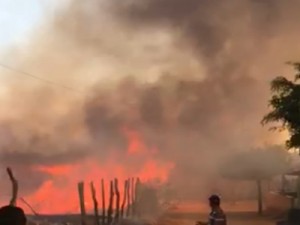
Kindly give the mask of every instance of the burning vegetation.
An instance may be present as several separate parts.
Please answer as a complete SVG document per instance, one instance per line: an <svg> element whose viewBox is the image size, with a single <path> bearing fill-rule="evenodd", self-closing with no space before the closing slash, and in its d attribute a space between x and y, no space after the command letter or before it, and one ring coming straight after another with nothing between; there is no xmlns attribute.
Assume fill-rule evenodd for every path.
<svg viewBox="0 0 300 225"><path fill-rule="evenodd" d="M73 213L79 211L78 196L76 186L79 181L94 182L96 193L100 194L101 178L107 187L109 181L117 178L121 184L129 177L139 177L142 182L169 184L176 190L177 198L198 201L206 199L207 194L216 190L225 195L231 191L231 186L220 182L220 164L233 158L241 152L259 148L268 151L281 142L282 137L268 132L260 126L260 120L266 109L269 80L272 75L286 71L283 61L299 57L300 47L296 44L299 36L299 14L297 10L300 4L298 0L282 1L231 0L227 2L191 0L171 0L84 0L72 0L57 11L54 17L40 24L33 33L29 42L20 48L11 49L5 54L9 64L19 70L29 72L16 79L17 75L14 71L0 70L5 77L5 86L0 97L3 105L0 117L0 144L1 164L11 166L19 180L20 187L19 195L32 205L40 213ZM1 182L0 187L3 191L0 199L4 204L9 197L9 182ZM92 195L85 193L87 210L93 211ZM272 160L267 158L266 168L270 174L278 170L271 166ZM232 171L243 171L243 165L236 165ZM42 79L36 79L29 74L34 74ZM7 174L0 172L2 178ZM24 209L31 212L25 204Z"/></svg>

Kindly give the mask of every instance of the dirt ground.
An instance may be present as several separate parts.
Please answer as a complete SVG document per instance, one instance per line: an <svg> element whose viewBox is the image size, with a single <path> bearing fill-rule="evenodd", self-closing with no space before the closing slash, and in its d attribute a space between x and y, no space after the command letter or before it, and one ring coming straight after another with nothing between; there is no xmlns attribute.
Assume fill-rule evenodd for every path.
<svg viewBox="0 0 300 225"><path fill-rule="evenodd" d="M236 218L229 217L228 220L228 225L274 225L276 224L275 221L272 221L264 219L254 218L252 217ZM167 223L158 224L161 225L194 225L195 223L195 221L191 220L183 220L184 219L180 220L172 221L171 220Z"/></svg>
<svg viewBox="0 0 300 225"><path fill-rule="evenodd" d="M159 220L154 221L149 218L148 224L159 225L195 225L197 221L207 221L209 211L209 207L205 204L193 203L187 203L179 204L177 208L171 210L167 213L162 216ZM275 225L277 221L269 216L258 216L256 212L256 202L239 202L234 204L232 203L226 203L222 205L225 212L226 212L228 219L228 225ZM51 220L48 216L46 221L60 221L62 216L57 216L53 215ZM78 215L73 218L73 224L80 224L80 215ZM94 218L92 215L91 220L88 224L94 224ZM136 224L141 224L140 222ZM66 219L66 215L64 218Z"/></svg>
<svg viewBox="0 0 300 225"><path fill-rule="evenodd" d="M228 219L228 225L276 225L276 220L266 216L258 216L256 212L256 202L239 202L237 203L227 203L223 204L223 208L227 215ZM185 203L180 205L175 209L174 209L163 219L159 225L194 225L196 221L207 221L207 216L209 212L209 208L205 204Z"/></svg>
<svg viewBox="0 0 300 225"><path fill-rule="evenodd" d="M272 219L269 218L259 217L253 214L240 214L242 215L228 213L228 225L275 225L276 221ZM195 225L196 220L197 221L207 221L206 216L202 214L196 219L186 218L185 219L183 214L182 217L174 218L167 218L164 220L158 223L158 225Z"/></svg>

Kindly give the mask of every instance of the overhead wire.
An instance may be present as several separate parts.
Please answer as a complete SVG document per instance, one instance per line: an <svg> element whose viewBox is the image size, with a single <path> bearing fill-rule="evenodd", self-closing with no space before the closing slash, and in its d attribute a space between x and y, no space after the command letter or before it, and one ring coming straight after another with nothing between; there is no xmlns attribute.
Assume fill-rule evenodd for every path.
<svg viewBox="0 0 300 225"><path fill-rule="evenodd" d="M86 94L84 92L76 89L72 87L66 86L52 81L33 74L28 72L26 72L22 70L16 69L10 66L6 65L2 63L0 63L0 67L18 74L21 75L29 77L33 79L39 80L39 81L44 83L50 85L62 88L66 90L82 94Z"/></svg>

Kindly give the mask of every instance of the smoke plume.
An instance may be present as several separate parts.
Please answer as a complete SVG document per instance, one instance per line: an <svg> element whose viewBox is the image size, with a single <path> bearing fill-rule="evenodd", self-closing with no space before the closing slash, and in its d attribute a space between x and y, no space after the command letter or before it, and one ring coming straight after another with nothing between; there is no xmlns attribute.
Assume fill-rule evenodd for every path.
<svg viewBox="0 0 300 225"><path fill-rule="evenodd" d="M250 149L255 146L273 142L273 138L260 126L260 121L267 108L267 101L269 94L269 80L280 73L290 74L283 62L298 59L300 50L298 43L300 14L296 11L300 6L300 1L260 0L233 0L227 1L209 0L108 0L73 0L53 17L36 28L29 42L21 48L8 51L9 63L15 67L56 83L52 84L3 70L6 87L1 98L3 103L0 129L1 163L17 168L18 176L24 184L24 193L34 193L46 180L55 179L48 173L36 167L79 163L82 159L96 158L100 164L108 161L112 155L118 155L118 159L132 171L141 168L146 159L125 157L130 135L139 134L148 148L155 149L154 161L175 163L169 180L177 185L190 184L191 189L207 182L216 171L216 165L233 152ZM34 174L30 182L25 180L27 173Z"/></svg>

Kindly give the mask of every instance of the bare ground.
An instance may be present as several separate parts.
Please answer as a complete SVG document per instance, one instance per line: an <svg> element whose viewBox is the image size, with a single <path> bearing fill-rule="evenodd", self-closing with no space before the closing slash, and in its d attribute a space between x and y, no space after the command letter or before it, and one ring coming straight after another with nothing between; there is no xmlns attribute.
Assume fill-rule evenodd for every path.
<svg viewBox="0 0 300 225"><path fill-rule="evenodd" d="M259 216L256 212L256 202L239 202L237 203L231 203L223 204L223 208L227 215L228 219L228 225L276 225L276 220L267 216ZM159 225L194 225L196 221L207 221L207 216L209 212L209 208L204 204L184 203L186 204L181 204L178 208L173 210L162 218L159 222Z"/></svg>
<svg viewBox="0 0 300 225"><path fill-rule="evenodd" d="M207 216L209 212L208 206L204 204L194 203L186 203L178 205L178 208L172 210L165 214L158 220L154 222L148 224L159 225L195 225L196 221L207 221ZM228 225L275 225L277 220L273 219L269 216L259 216L256 212L256 202L239 202L234 204L231 203L223 204L223 208L227 215L228 219ZM73 224L80 224L80 215L65 215L57 216L54 215L50 216L44 216L43 218L50 222L66 220L71 222L71 220ZM94 224L94 219L91 215L91 220L89 224Z"/></svg>

